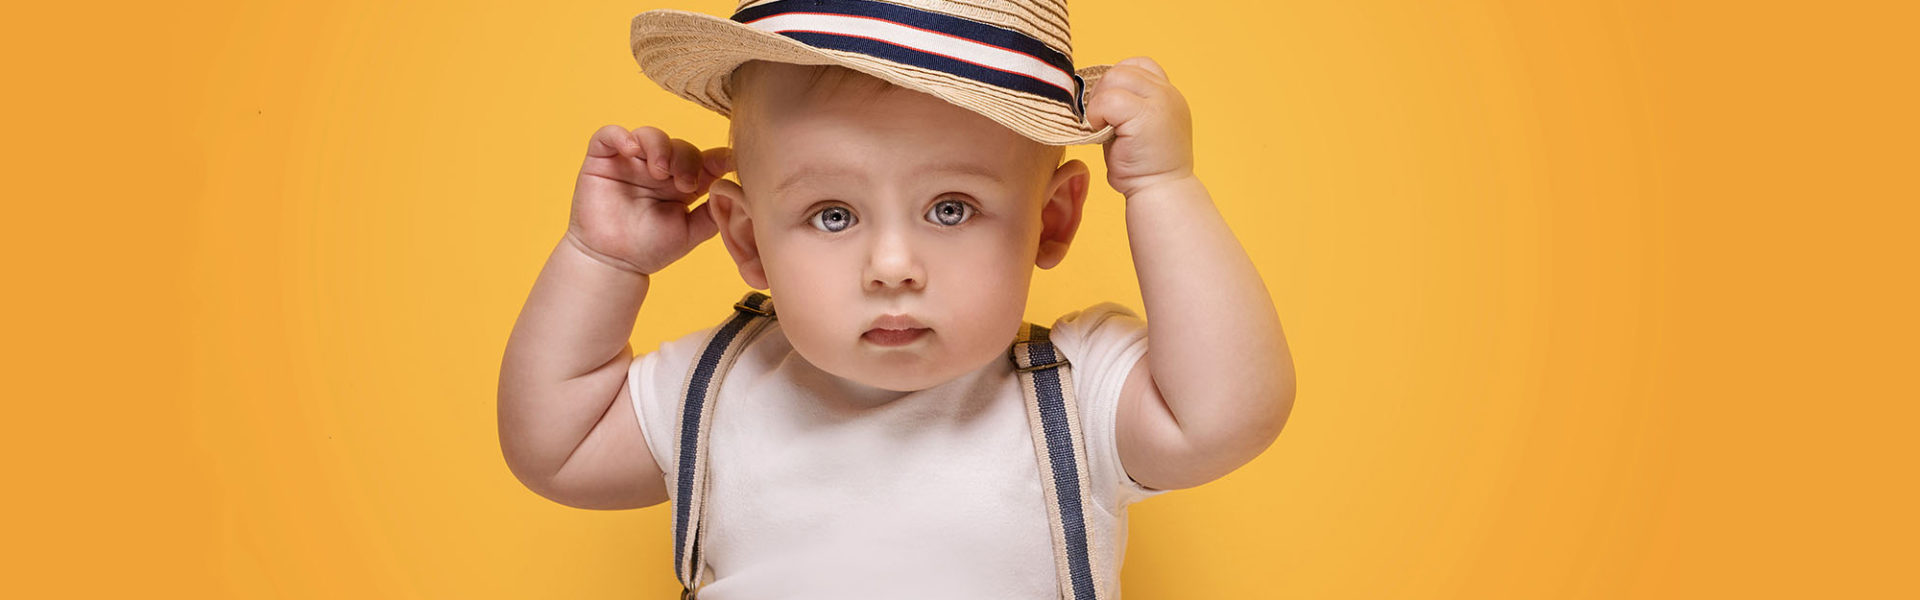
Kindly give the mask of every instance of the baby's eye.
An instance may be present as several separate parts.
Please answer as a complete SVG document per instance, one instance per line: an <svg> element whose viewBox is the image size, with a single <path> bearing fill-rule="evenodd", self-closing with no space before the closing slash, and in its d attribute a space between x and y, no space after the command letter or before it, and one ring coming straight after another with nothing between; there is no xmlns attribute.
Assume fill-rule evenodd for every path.
<svg viewBox="0 0 1920 600"><path fill-rule="evenodd" d="M946 200L935 204L926 215L928 221L945 226L955 226L969 220L974 210L966 203L954 200Z"/></svg>
<svg viewBox="0 0 1920 600"><path fill-rule="evenodd" d="M829 206L815 213L809 219L810 223L816 228L829 233L836 233L844 230L854 224L857 220L851 210L843 206Z"/></svg>

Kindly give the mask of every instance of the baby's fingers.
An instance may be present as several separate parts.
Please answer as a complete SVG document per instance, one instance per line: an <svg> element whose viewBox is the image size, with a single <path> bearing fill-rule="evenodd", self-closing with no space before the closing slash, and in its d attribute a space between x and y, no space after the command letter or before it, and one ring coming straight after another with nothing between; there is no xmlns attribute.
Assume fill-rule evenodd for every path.
<svg viewBox="0 0 1920 600"><path fill-rule="evenodd" d="M608 125L602 127L594 132L590 139L587 153L588 157L601 158L610 158L618 156L632 156L638 153L640 149L639 145L628 130L615 125Z"/></svg>
<svg viewBox="0 0 1920 600"><path fill-rule="evenodd" d="M696 189L688 193L688 201L707 195L712 184L734 170L731 149L726 147L716 147L701 152L699 162L699 171L696 175Z"/></svg>
<svg viewBox="0 0 1920 600"><path fill-rule="evenodd" d="M682 139L675 138L670 141L671 148L670 171L674 180L675 188L681 192L690 194L696 192L700 183L700 176L703 162L699 149L693 144Z"/></svg>
<svg viewBox="0 0 1920 600"><path fill-rule="evenodd" d="M731 148L722 146L706 150L702 154L703 169L707 180L717 179L733 171L735 167Z"/></svg>
<svg viewBox="0 0 1920 600"><path fill-rule="evenodd" d="M657 127L643 126L632 131L633 136L642 150L637 157L644 161L650 174L657 180L665 180L671 177L672 146L669 137Z"/></svg>
<svg viewBox="0 0 1920 600"><path fill-rule="evenodd" d="M1086 118L1091 127L1098 129L1110 124L1118 126L1132 121L1146 113L1148 109L1148 103L1145 98L1129 90L1116 87L1103 87L1100 91L1092 96L1088 102Z"/></svg>
<svg viewBox="0 0 1920 600"><path fill-rule="evenodd" d="M686 216L689 240L695 243L706 240L717 233L718 226L712 215L709 203L703 203L688 212Z"/></svg>
<svg viewBox="0 0 1920 600"><path fill-rule="evenodd" d="M1091 97L1096 98L1101 94L1116 91L1127 91L1146 99L1156 99L1164 95L1169 84L1157 75L1140 67L1122 63L1107 71L1099 80L1089 93Z"/></svg>
<svg viewBox="0 0 1920 600"><path fill-rule="evenodd" d="M1170 79L1165 70L1159 64L1148 57L1138 56L1121 60L1115 64L1116 67L1123 66L1130 66L1144 70L1158 76L1161 81L1165 83L1170 83Z"/></svg>

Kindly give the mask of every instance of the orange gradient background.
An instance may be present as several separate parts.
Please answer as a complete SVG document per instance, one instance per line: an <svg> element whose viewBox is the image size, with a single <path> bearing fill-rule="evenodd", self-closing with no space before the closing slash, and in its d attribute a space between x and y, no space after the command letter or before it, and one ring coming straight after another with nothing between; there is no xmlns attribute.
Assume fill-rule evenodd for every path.
<svg viewBox="0 0 1920 600"><path fill-rule="evenodd" d="M1300 393L1289 427L1265 455L1223 480L1136 504L1124 577L1125 597L1450 598L1916 597L1916 318L1916 19L1906 3L1355 1L1244 2L1075 1L1076 62L1089 65L1145 54L1162 62L1195 108L1198 168L1273 291L1297 359ZM495 378L511 322L565 223L571 186L590 132L603 124L654 125L706 147L724 140L724 121L642 78L626 47L628 20L651 3L337 2L29 3L5 21L5 269L4 594L11 597L666 598L674 592L665 506L607 513L566 508L526 491L505 468L495 431ZM1117 195L1100 186L1068 262L1038 276L1028 318L1039 321L1105 299L1140 308ZM720 318L744 287L712 242L659 276L632 339L640 352ZM721 14L732 2L686 0L672 6ZM1072 151L1102 174L1096 146Z"/></svg>

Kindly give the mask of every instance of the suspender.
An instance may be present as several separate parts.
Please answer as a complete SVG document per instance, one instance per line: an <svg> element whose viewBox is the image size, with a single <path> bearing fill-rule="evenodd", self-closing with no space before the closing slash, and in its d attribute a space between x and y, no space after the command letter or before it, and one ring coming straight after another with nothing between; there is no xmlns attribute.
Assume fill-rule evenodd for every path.
<svg viewBox="0 0 1920 600"><path fill-rule="evenodd" d="M1026 404L1043 492L1048 510L1061 598L1068 600L1095 600L1102 597L1093 579L1094 566L1084 509L1091 506L1087 457L1068 361L1050 343L1048 328L1029 323L1024 325L1010 351Z"/></svg>
<svg viewBox="0 0 1920 600"><path fill-rule="evenodd" d="M757 292L749 294L735 306L735 315L712 333L702 353L692 366L683 390L680 411L680 428L675 440L675 453L678 465L669 489L674 516L675 571L683 586L682 599L691 598L704 573L703 554L698 535L705 522L704 498L708 479L706 470L707 444L713 410L720 388L717 376L723 374L738 357L745 344L774 319L774 308L770 298Z"/></svg>
<svg viewBox="0 0 1920 600"><path fill-rule="evenodd" d="M1024 323L1008 353L1023 392L1049 521L1061 598L1068 600L1098 600L1104 597L1093 580L1097 564L1090 548L1085 509L1091 506L1086 449L1078 417L1069 364L1050 342L1047 328ZM678 465L668 488L673 511L676 574L683 585L682 600L693 599L706 570L699 535L705 524L706 463L708 436L721 379L747 343L776 318L771 298L755 291L735 305L735 314L710 336L699 359L692 366L683 390L680 411L681 426L674 442Z"/></svg>

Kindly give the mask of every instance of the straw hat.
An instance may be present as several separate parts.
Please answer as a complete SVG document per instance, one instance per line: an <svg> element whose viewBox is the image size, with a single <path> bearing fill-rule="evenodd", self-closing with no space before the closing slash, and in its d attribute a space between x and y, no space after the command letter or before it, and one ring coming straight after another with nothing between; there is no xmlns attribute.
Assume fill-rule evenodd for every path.
<svg viewBox="0 0 1920 600"><path fill-rule="evenodd" d="M1027 137L1048 145L1101 144L1112 137L1112 126L1092 130L1084 119L1084 96L1108 66L1072 67L1067 0L744 0L729 19L676 10L650 10L632 18L630 48L643 73L663 88L725 116L732 116L727 79L736 67L749 60L815 65L839 65L937 97L990 118Z"/></svg>

